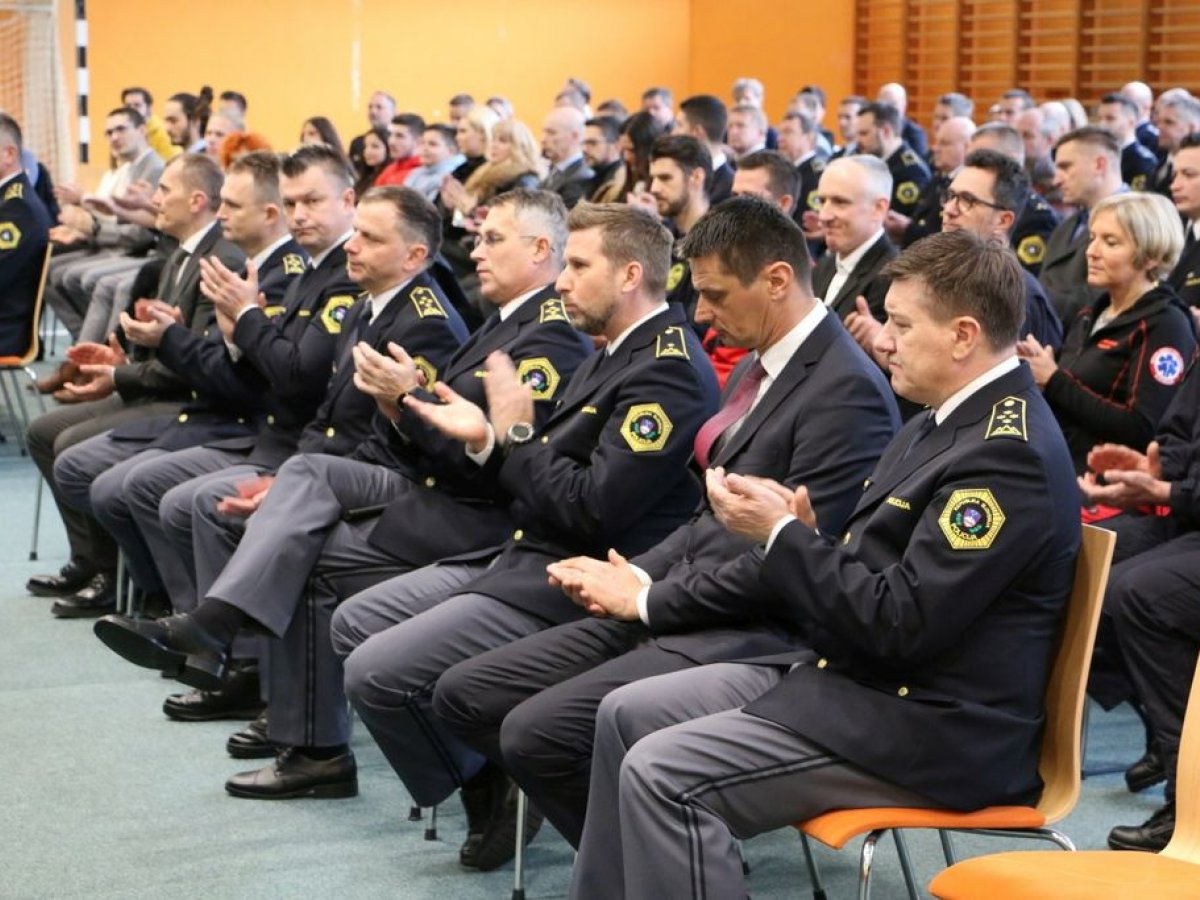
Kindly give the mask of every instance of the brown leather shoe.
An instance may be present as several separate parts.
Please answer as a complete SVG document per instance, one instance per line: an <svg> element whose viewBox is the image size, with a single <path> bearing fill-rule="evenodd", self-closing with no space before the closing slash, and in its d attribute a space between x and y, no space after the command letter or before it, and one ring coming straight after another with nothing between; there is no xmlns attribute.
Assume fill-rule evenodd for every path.
<svg viewBox="0 0 1200 900"><path fill-rule="evenodd" d="M36 385L37 391L42 394L51 394L61 390L67 382L72 381L79 375L79 367L69 361L61 363L56 371L37 380Z"/></svg>

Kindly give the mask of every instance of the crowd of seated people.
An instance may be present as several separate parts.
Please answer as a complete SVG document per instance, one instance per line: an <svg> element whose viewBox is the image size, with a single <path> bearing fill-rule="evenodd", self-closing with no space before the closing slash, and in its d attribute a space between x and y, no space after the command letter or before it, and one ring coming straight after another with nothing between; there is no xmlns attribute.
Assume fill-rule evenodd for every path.
<svg viewBox="0 0 1200 900"><path fill-rule="evenodd" d="M1090 689L1106 708L1129 701L1147 725L1145 753L1126 774L1131 791L1167 781L1167 804L1146 824L1114 827L1111 846L1158 851L1172 835L1180 721L1200 643L1200 579L1196 565L1196 326L1200 312L1200 99L1177 87L1155 98L1138 82L1098 98L1094 125L1077 105L1006 90L981 122L971 98L951 91L938 98L929 135L909 116L902 84L839 100L836 132L825 129L826 92L804 85L772 125L760 81L739 78L729 100L649 87L633 113L572 77L556 92L535 133L502 97L452 96L447 121L428 121L382 90L371 95L365 131L345 144L328 117L306 118L291 152L278 154L246 125L247 99L235 91L172 94L157 117L149 91L131 87L104 122L113 165L93 190L59 184L54 219L32 187L18 123L0 113L0 342L17 347L29 327L40 259L53 246L46 297L77 341L40 388L64 402L31 424L28 446L66 524L71 556L60 572L29 579L59 618L96 618L95 634L118 655L189 685L162 707L172 719L249 719L226 743L231 756L272 761L228 779L227 792L250 800L356 795L350 710L357 713L416 802L433 806L460 790L469 825L459 862L487 871L513 856L517 787L529 794L528 838L546 816L577 850L572 897L693 891L727 897L746 893L735 841L839 806L892 805L955 809L1035 802L1044 690L1084 520L1115 529L1119 540ZM138 616L115 610L117 555L138 591Z"/></svg>

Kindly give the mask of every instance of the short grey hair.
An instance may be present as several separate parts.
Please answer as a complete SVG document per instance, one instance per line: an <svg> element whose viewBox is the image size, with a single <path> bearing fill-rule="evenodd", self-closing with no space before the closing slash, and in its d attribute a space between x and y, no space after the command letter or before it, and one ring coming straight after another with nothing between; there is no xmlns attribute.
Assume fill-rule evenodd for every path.
<svg viewBox="0 0 1200 900"><path fill-rule="evenodd" d="M1129 237L1135 248L1135 266L1152 265L1147 274L1152 281L1167 275L1175 266L1182 252L1184 242L1178 211L1172 202L1160 194L1149 192L1124 192L1104 198L1090 211L1090 221L1094 223L1100 213L1110 211L1115 215L1117 222Z"/></svg>

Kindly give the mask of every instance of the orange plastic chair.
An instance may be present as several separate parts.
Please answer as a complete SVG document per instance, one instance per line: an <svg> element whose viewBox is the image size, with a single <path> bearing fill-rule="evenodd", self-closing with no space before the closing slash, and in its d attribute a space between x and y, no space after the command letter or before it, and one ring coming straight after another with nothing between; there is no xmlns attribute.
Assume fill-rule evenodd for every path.
<svg viewBox="0 0 1200 900"><path fill-rule="evenodd" d="M22 456L29 454L25 436L30 422L29 413L17 374L23 371L31 383L36 382L37 377L30 365L38 355L40 344L40 325L45 288L52 250L52 245L47 245L32 317L29 343L24 353L10 356L0 356L0 387L5 403L18 420L18 445ZM34 561L37 557L37 545L40 520L42 485L39 478L36 498L31 547L29 558ZM34 391L41 412L45 413L45 405L41 395Z"/></svg>
<svg viewBox="0 0 1200 900"><path fill-rule="evenodd" d="M961 831L1050 841L1069 851L1076 849L1068 837L1050 826L1067 816L1076 804L1080 792L1082 723L1087 676L1115 541L1115 533L1084 524L1073 586L1066 612L1066 619L1048 682L1046 698L1046 726L1039 759L1039 772L1045 785L1037 807L990 807L965 813L911 808L875 808L835 810L794 825L800 832L816 900L825 898L818 868L806 838L812 837L837 850L854 837L866 833L860 857L859 898L869 897L871 866L877 840L889 830L893 832L908 893L915 900L919 896L909 855L900 830L915 828L938 829L948 867L956 862L949 832Z"/></svg>
<svg viewBox="0 0 1200 900"><path fill-rule="evenodd" d="M932 893L943 900L1004 896L1007 900L1034 900L1038 898L1061 900L1103 900L1151 898L1155 900L1193 899L1200 896L1200 667L1193 679L1181 742L1176 788L1176 827L1169 845L1159 854L1130 851L1091 851L1052 856L1033 852L1010 852L970 859L945 870L931 884Z"/></svg>

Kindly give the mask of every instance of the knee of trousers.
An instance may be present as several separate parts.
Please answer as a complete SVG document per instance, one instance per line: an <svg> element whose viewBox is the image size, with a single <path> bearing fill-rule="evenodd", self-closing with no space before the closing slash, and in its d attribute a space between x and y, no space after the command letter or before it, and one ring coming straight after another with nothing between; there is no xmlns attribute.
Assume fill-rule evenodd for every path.
<svg viewBox="0 0 1200 900"><path fill-rule="evenodd" d="M159 521L165 532L173 536L186 536L189 542L192 529L193 492L186 483L170 489L161 497L158 507ZM130 496L130 502L136 507L141 507L147 500L134 488Z"/></svg>
<svg viewBox="0 0 1200 900"><path fill-rule="evenodd" d="M348 622L344 614L345 604L341 604L333 612L330 623L330 634L332 646L335 654L344 660L349 657L361 642L357 636L355 630Z"/></svg>
<svg viewBox="0 0 1200 900"><path fill-rule="evenodd" d="M125 487L126 480L120 472L110 469L101 473L94 478L89 489L90 502L93 514L102 523L118 520L125 520L129 518L129 508L126 500Z"/></svg>
<svg viewBox="0 0 1200 900"><path fill-rule="evenodd" d="M1144 583L1147 577L1154 574L1145 567L1126 567L1122 566L1115 569L1107 587L1103 601L1103 613L1111 617L1114 624L1121 619L1127 606L1145 596Z"/></svg>
<svg viewBox="0 0 1200 900"><path fill-rule="evenodd" d="M435 713L455 734L468 735L498 727L499 722L494 720L494 712L488 709L486 691L481 690L481 686L474 676L474 669L471 665L472 660L466 660L449 668L438 678L433 697L433 708Z"/></svg>
<svg viewBox="0 0 1200 900"><path fill-rule="evenodd" d="M61 494L74 507L83 508L90 503L90 491L95 475L86 461L86 455L74 451L74 447L69 447L57 455L54 461L53 476Z"/></svg>
<svg viewBox="0 0 1200 900"><path fill-rule="evenodd" d="M499 729L499 742L506 770L517 773L528 772L541 778L576 772L591 759L593 722L591 727L581 725L580 719L574 716L558 715L559 711L544 703L537 702L538 694L513 708L504 716Z"/></svg>
<svg viewBox="0 0 1200 900"><path fill-rule="evenodd" d="M424 686L406 686L403 679L392 676L387 665L395 666L397 657L391 654L376 654L371 642L366 642L343 659L344 693L360 714L363 709L399 709L409 706Z"/></svg>

